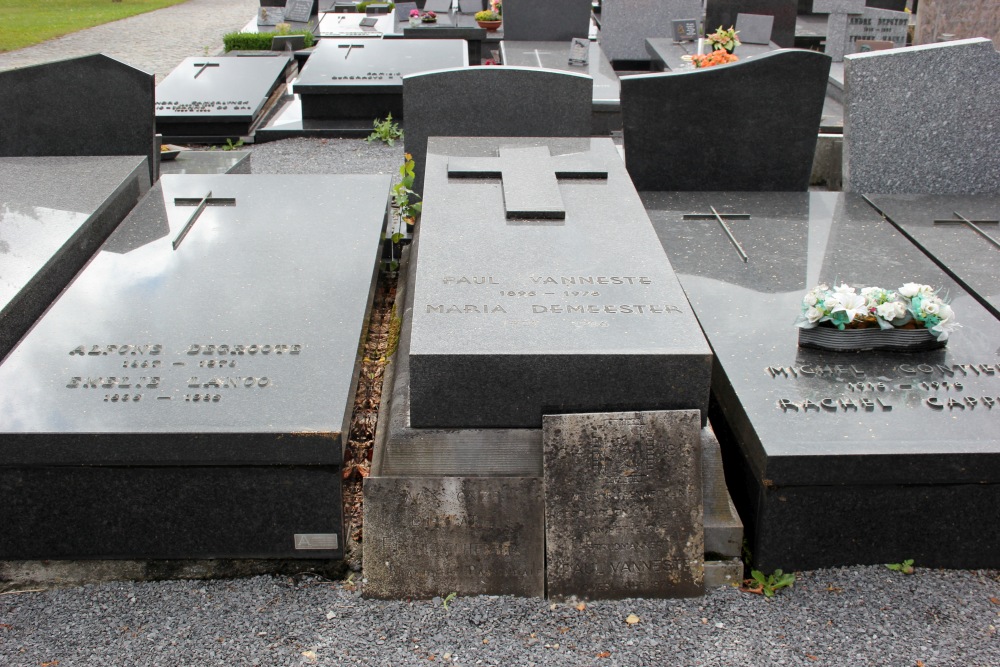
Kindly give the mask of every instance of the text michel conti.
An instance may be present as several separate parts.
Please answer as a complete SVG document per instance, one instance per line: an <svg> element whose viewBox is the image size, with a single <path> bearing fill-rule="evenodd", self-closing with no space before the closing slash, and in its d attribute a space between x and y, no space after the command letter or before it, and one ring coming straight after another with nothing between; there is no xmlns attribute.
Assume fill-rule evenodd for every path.
<svg viewBox="0 0 1000 667"><path fill-rule="evenodd" d="M604 304L588 303L586 299L596 299L613 295L611 288L625 286L647 286L653 284L653 280L646 276L545 276L531 275L527 284L522 283L516 290L505 287L494 276L444 276L442 284L452 286L478 286L484 288L477 297L494 299L492 302L426 304L426 314L508 314L515 304L524 303L526 299L541 300L546 297L554 297L546 303L529 302L532 314L633 314L637 315L681 313L681 308L670 304L636 304L632 303ZM565 298L585 300L573 302L551 303Z"/></svg>

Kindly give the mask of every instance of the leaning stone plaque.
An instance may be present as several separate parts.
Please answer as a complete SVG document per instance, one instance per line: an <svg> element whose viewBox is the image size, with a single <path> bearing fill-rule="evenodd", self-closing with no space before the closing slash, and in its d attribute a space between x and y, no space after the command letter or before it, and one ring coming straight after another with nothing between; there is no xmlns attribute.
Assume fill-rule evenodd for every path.
<svg viewBox="0 0 1000 667"><path fill-rule="evenodd" d="M328 558L342 555L340 466L357 384L357 356L372 298L390 178L379 176L164 175L0 367L0 504L6 512L0 558Z"/></svg>
<svg viewBox="0 0 1000 667"><path fill-rule="evenodd" d="M288 0L284 8L285 20L304 23L309 21L313 11L313 0Z"/></svg>
<svg viewBox="0 0 1000 667"><path fill-rule="evenodd" d="M854 53L860 52L859 41L871 40L890 41L897 48L906 46L909 21L909 13L878 9L871 7L865 7L861 14L849 16L847 31L847 53Z"/></svg>
<svg viewBox="0 0 1000 667"><path fill-rule="evenodd" d="M277 7L259 7L258 10L257 24L260 26L274 26L282 22L286 19L283 8ZM288 20L294 20L289 18Z"/></svg>
<svg viewBox="0 0 1000 667"><path fill-rule="evenodd" d="M540 428L543 414L582 412L706 408L711 354L663 251L657 244L645 211L611 139L430 138L428 145L422 229L419 236L410 348L411 426L416 427Z"/></svg>
<svg viewBox="0 0 1000 667"><path fill-rule="evenodd" d="M544 545L542 484L539 478L453 477L409 478L380 477L365 480L365 531L364 552L365 596L379 598L426 598L454 592L460 595L495 594L544 597Z"/></svg>
<svg viewBox="0 0 1000 667"><path fill-rule="evenodd" d="M0 333L0 361L4 357L83 266L149 188L148 161L142 156L104 157L0 157Z"/></svg>
<svg viewBox="0 0 1000 667"><path fill-rule="evenodd" d="M895 562L905 554L928 567L989 568L1000 566L1000 528L982 520L983 508L1000 507L1000 321L857 194L812 193L643 193L646 208L716 355L711 422L722 446L733 497L747 525L754 525L752 550L755 566L765 572ZM795 319L804 309L807 293L821 283L832 287L844 283L856 288L874 286L896 291L908 283L927 284L946 297L961 327L951 332L941 349L922 352L867 351L837 352L799 347ZM946 231L975 243L974 232L954 226Z"/></svg>
<svg viewBox="0 0 1000 667"><path fill-rule="evenodd" d="M701 456L701 420L698 411L662 411L544 416L543 430L547 580L549 597L557 600L569 597L607 599L634 597L689 597L703 594L704 546Z"/></svg>

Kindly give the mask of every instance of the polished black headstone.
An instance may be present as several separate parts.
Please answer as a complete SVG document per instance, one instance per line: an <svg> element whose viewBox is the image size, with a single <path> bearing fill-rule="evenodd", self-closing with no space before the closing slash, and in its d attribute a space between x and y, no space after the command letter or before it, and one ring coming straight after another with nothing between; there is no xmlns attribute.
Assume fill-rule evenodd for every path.
<svg viewBox="0 0 1000 667"><path fill-rule="evenodd" d="M154 76L101 53L88 56L0 72L0 128L0 157L123 155L147 156L150 180L154 179Z"/></svg>
<svg viewBox="0 0 1000 667"><path fill-rule="evenodd" d="M0 361L6 355L125 217L149 186L148 164L145 156L125 157L41 157L0 158L0 311Z"/></svg>
<svg viewBox="0 0 1000 667"><path fill-rule="evenodd" d="M410 422L414 428L539 428L544 414L633 410L704 409L710 370L710 352L663 253L611 139L433 138L429 142L409 352ZM500 180L449 177L449 165L461 158L493 158L510 147L547 149L552 158L538 160L551 171L584 163L607 173L604 178L558 180L565 219L509 219Z"/></svg>
<svg viewBox="0 0 1000 667"><path fill-rule="evenodd" d="M372 298L389 185L385 176L333 176L165 175L0 367L0 505L8 509L0 558L140 557L145 558L260 557L334 557L342 554L340 465L354 401L359 348ZM72 493L39 495L35 483L47 476L64 481Z"/></svg>
<svg viewBox="0 0 1000 667"><path fill-rule="evenodd" d="M774 22L771 40L785 48L794 47L797 10L797 0L708 0L706 8L705 29L706 34L713 32L720 26L727 28L735 26L739 13L748 14L769 15L774 17ZM737 46L737 56L739 51Z"/></svg>
<svg viewBox="0 0 1000 667"><path fill-rule="evenodd" d="M1000 319L1000 195L868 195L869 200L905 235L918 245L922 250L967 291L977 297L988 310Z"/></svg>
<svg viewBox="0 0 1000 667"><path fill-rule="evenodd" d="M928 566L974 568L1000 565L1000 527L981 519L1000 510L1000 322L935 265L859 196L831 193L643 193L654 226L716 355L711 420L722 445L731 489L752 538L754 564L764 571L896 562L904 555ZM897 287L909 282L928 283L950 298L962 328L952 333L945 349L919 353L838 353L799 348L794 322L806 292L819 283ZM729 229L749 257L743 261L715 219L684 219L709 209L749 214L749 218L728 220Z"/></svg>
<svg viewBox="0 0 1000 667"><path fill-rule="evenodd" d="M428 138L435 136L545 136L590 137L592 125L591 111L593 80L586 75L538 69L505 66L501 67L471 67L406 76L403 84L406 118L405 149L413 156L416 166L415 191L422 192ZM489 109L491 114L488 122L483 121L483 109Z"/></svg>
<svg viewBox="0 0 1000 667"><path fill-rule="evenodd" d="M590 28L591 8L591 0L548 0L541 2L534 0L507 0L503 6L504 33L505 39L520 41L568 41L575 37L588 37Z"/></svg>
<svg viewBox="0 0 1000 667"><path fill-rule="evenodd" d="M366 119L385 118L390 112L396 120L404 117L403 98L403 77L410 74L452 67L463 67L468 64L466 44L459 40L371 40L325 39L319 43L293 87L302 100L302 118L307 119ZM435 102L442 107L441 98Z"/></svg>
<svg viewBox="0 0 1000 667"><path fill-rule="evenodd" d="M830 56L806 50L779 50L742 62L687 72L626 76L621 78L625 157L628 170L638 190L682 190L803 191L808 188L830 69ZM740 101L707 107L707 99Z"/></svg>
<svg viewBox="0 0 1000 667"><path fill-rule="evenodd" d="M269 54L265 56L188 57L156 87L156 129L167 138L185 138L236 137L248 135L263 111L270 97L277 87L284 83L286 70L291 60L289 55Z"/></svg>

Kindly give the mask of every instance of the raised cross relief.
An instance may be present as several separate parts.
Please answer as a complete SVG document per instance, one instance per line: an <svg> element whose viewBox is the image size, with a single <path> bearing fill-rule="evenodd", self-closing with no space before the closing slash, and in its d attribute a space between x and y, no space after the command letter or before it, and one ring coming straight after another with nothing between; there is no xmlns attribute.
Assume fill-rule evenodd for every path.
<svg viewBox="0 0 1000 667"><path fill-rule="evenodd" d="M565 219L566 211L558 183L558 179L592 179L607 180L609 171L594 165L592 160L584 154L552 156L546 146L534 147L499 147L499 157L451 157L448 163L448 176L454 178L500 178L502 183L506 219Z"/></svg>
<svg viewBox="0 0 1000 667"><path fill-rule="evenodd" d="M207 206L236 206L236 198L216 198L212 196L212 192L210 190L205 196L198 198L174 198L174 206L195 206L196 208L184 226L172 242L173 249L177 250L181 243Z"/></svg>
<svg viewBox="0 0 1000 667"><path fill-rule="evenodd" d="M195 73L193 78L197 79L207 68L216 67L221 67L221 64L216 62L205 62L203 63L193 63L193 66L199 68L197 72Z"/></svg>
<svg viewBox="0 0 1000 667"><path fill-rule="evenodd" d="M364 44L342 44L338 45L338 49L346 49L344 56L345 61L354 49L361 49L365 48Z"/></svg>
<svg viewBox="0 0 1000 667"><path fill-rule="evenodd" d="M718 222L744 263L748 262L749 257L740 243L735 237L726 221L726 217L736 220L748 220L752 217L748 214L738 213L719 213L714 206L710 206L711 213L702 213L684 214L683 220L694 220L713 219Z"/></svg>
<svg viewBox="0 0 1000 667"><path fill-rule="evenodd" d="M984 238L995 247L1000 248L1000 241L990 235L978 225L985 225L983 224L995 225L1000 224L999 220L969 220L957 212L955 212L956 219L938 219L934 220L934 225L943 224L957 224L966 226Z"/></svg>

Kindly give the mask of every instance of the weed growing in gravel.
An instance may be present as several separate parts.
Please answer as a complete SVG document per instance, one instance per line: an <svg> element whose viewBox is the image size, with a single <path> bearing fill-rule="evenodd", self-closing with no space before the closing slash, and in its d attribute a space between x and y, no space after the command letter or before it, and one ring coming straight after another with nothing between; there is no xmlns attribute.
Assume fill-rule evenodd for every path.
<svg viewBox="0 0 1000 667"><path fill-rule="evenodd" d="M780 569L776 569L771 575L764 575L760 570L751 570L751 579L746 580L744 590L754 593L761 594L769 598L774 597L775 593L780 589L793 586L796 578L794 573L785 573Z"/></svg>
<svg viewBox="0 0 1000 667"><path fill-rule="evenodd" d="M403 132L399 127L398 123L393 122L391 112L384 121L377 117L373 123L374 131L364 140L369 143L376 140L380 140L390 146L394 145L395 140L403 138Z"/></svg>
<svg viewBox="0 0 1000 667"><path fill-rule="evenodd" d="M448 608L448 604L457 597L457 592L452 592L446 596L443 600L443 606L446 611Z"/></svg>
<svg viewBox="0 0 1000 667"><path fill-rule="evenodd" d="M914 573L914 566L913 568L914 560L912 559L907 559L899 563L892 563L884 565L891 570L900 572L904 574L909 575Z"/></svg>

